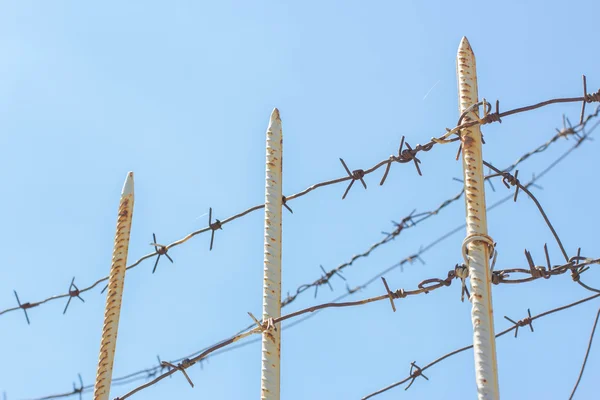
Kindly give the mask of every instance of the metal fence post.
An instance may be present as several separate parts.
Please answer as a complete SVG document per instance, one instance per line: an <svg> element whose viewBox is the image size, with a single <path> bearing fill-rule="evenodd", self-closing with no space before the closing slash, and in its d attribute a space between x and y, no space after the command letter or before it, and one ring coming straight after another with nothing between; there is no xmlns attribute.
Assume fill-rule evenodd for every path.
<svg viewBox="0 0 600 400"><path fill-rule="evenodd" d="M282 220L282 130L279 112L276 107L271 114L269 126L266 133L266 171L265 204L264 255L263 306L263 323L267 326L262 335L262 357L261 400L278 400L280 396L280 346L281 342L280 329L272 324L272 319L281 316L281 282Z"/></svg>
<svg viewBox="0 0 600 400"><path fill-rule="evenodd" d="M117 336L126 267L134 201L134 189L133 172L129 172L127 176L123 187L119 206L115 241L108 285L108 291L106 303L97 374L94 390L94 400L108 400L109 398Z"/></svg>
<svg viewBox="0 0 600 400"><path fill-rule="evenodd" d="M473 340L477 388L479 399L499 399L499 391L493 314L491 292L491 273L488 262L494 247L493 241L487 234L487 225L482 156L482 134L478 124L460 131L462 147L463 170L465 189L466 219L467 235L463 244L463 254L468 267L471 284L472 318L474 336ZM475 57L467 38L463 37L459 46L457 57L457 71L459 98L459 111L465 122L479 118L478 109L478 92Z"/></svg>

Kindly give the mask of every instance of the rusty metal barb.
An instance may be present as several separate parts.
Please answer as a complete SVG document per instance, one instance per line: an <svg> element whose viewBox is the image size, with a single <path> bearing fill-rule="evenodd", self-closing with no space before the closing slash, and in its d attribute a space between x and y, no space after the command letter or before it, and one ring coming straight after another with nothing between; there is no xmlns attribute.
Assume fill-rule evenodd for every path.
<svg viewBox="0 0 600 400"><path fill-rule="evenodd" d="M327 284L332 292L334 291L333 287L330 282L330 279L333 274L337 275L346 282L346 278L341 275L340 271L333 270L328 272L324 269L322 265L320 265L320 269L322 270L323 274L320 279L316 281L314 287L315 287L314 298L316 298L317 297L318 289L320 285ZM288 293L288 299L290 296L288 291Z"/></svg>
<svg viewBox="0 0 600 400"><path fill-rule="evenodd" d="M396 162L402 158L402 154L405 138L405 136L402 136L400 145L398 150L398 154L397 156L391 155L385 169L384 174L380 182L380 186L382 186L385 182L389 173L391 166L393 162Z"/></svg>
<svg viewBox="0 0 600 400"><path fill-rule="evenodd" d="M82 400L82 394L85 388L83 382L81 375L82 374L78 374L80 385L81 386L77 387L74 381L73 384L73 393L79 395L79 400Z"/></svg>
<svg viewBox="0 0 600 400"><path fill-rule="evenodd" d="M580 115L580 125L583 121L585 112L586 103L599 102L600 102L600 88L596 93L590 94L587 93L587 79L585 75L582 75L583 85L583 94L582 109Z"/></svg>
<svg viewBox="0 0 600 400"><path fill-rule="evenodd" d="M396 312L396 308L394 302L394 295L392 291L390 291L388 284L384 277L381 277L382 280L388 295L393 312ZM404 291L401 292L404 294Z"/></svg>
<svg viewBox="0 0 600 400"><path fill-rule="evenodd" d="M222 230L222 223L219 219L215 219L215 221L213 224L212 220L212 208L209 208L209 228L211 231L211 238L209 250L211 251L213 247L215 232L217 230Z"/></svg>
<svg viewBox="0 0 600 400"><path fill-rule="evenodd" d="M420 168L419 165L421 162L416 156L417 151L412 149L408 142L406 142L406 145L407 149L402 152L402 158L408 160L412 160L419 175L419 176L423 176ZM431 144L430 149L432 146Z"/></svg>
<svg viewBox="0 0 600 400"><path fill-rule="evenodd" d="M344 193L342 197L342 200L344 200L348 193L351 188L356 180L359 180L362 184L365 189L367 189L367 186L363 178L364 178L365 174L365 171L361 169L355 170L351 172L342 158L338 158L342 164L348 175L351 179L350 183Z"/></svg>
<svg viewBox="0 0 600 400"><path fill-rule="evenodd" d="M530 311L530 309L528 309L528 317L525 318L516 322L510 318L506 316L504 316L505 319L511 322L515 325L515 334L514 336L516 339L518 335L518 331L519 327L529 326L532 333L534 332L534 330L532 324L532 317Z"/></svg>
<svg viewBox="0 0 600 400"><path fill-rule="evenodd" d="M85 303L85 301L80 295L81 291L79 289L74 283L75 277L73 277L69 287L69 298L64 309L63 314L63 316L66 312L73 297L77 297L80 301Z"/></svg>
<svg viewBox="0 0 600 400"><path fill-rule="evenodd" d="M37 304L25 303L21 303L17 293L16 290L13 290L15 296L19 307L17 308L21 308L23 311L25 315L28 325L30 325L30 321L28 316L27 309L37 306Z"/></svg>
<svg viewBox="0 0 600 400"><path fill-rule="evenodd" d="M420 376L427 380L429 380L429 378L423 374L422 369L416 365L416 361L411 362L411 366L409 374L411 378L410 383L405 387L405 391L409 389L417 378Z"/></svg>
<svg viewBox="0 0 600 400"><path fill-rule="evenodd" d="M464 302L465 293L468 299L470 298L470 294L466 285L466 279L468 278L469 274L469 269L466 265L462 264L461 265L457 264L455 267L454 274L455 277L461 280L461 302Z"/></svg>
<svg viewBox="0 0 600 400"><path fill-rule="evenodd" d="M286 201L286 199L287 201L286 196L282 196L282 203L283 207L284 207L292 214L293 214L293 210L287 205Z"/></svg>
<svg viewBox="0 0 600 400"><path fill-rule="evenodd" d="M551 275L551 271L542 266L536 266L534 262L530 252L529 251L525 249L524 252L529 265L530 271L531 276L534 278L538 278L542 277L546 279L548 279ZM545 244L545 250L547 250L547 246Z"/></svg>
<svg viewBox="0 0 600 400"><path fill-rule="evenodd" d="M172 263L174 263L173 259L168 255L168 247L157 243L156 235L153 232L153 242L149 244L153 246L154 245L157 256L156 261L153 268L152 273L153 275L155 272L160 259L163 255Z"/></svg>
<svg viewBox="0 0 600 400"><path fill-rule="evenodd" d="M167 366L173 369L174 370L181 371L182 373L185 377L192 388L194 387L194 385L192 381L185 370L185 369L189 367L194 364L188 359L185 359L185 360L178 364L177 365L164 361L160 364L163 366Z"/></svg>

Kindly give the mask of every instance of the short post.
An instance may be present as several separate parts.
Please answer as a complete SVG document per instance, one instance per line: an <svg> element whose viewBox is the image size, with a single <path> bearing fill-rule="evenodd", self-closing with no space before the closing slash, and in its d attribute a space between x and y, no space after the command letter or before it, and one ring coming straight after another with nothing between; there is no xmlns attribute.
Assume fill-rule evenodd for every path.
<svg viewBox="0 0 600 400"><path fill-rule="evenodd" d="M494 243L487 233L487 225L482 156L482 137L479 124L460 131L462 147L463 170L465 191L467 236L463 244L463 253L468 266L471 284L472 320L474 335L474 351L476 378L479 399L499 400L499 391L491 289L491 274L489 262ZM467 38L463 37L459 46L457 57L457 71L459 98L459 111L461 115L478 102L478 92L475 57ZM479 117L477 105L463 117L463 123Z"/></svg>
<svg viewBox="0 0 600 400"><path fill-rule="evenodd" d="M108 286L108 291L106 303L97 374L94 390L94 400L108 400L109 398L117 336L127 260L129 242L134 202L134 189L133 172L128 172L122 191L118 213L117 226Z"/></svg>
<svg viewBox="0 0 600 400"><path fill-rule="evenodd" d="M281 317L281 277L282 227L282 205L283 201L282 188L282 128L279 112L276 107L271 114L269 126L266 133L266 173L265 206L264 253L263 311L263 322L265 328L262 334L262 357L261 400L280 400L280 346L281 342L280 329L272 324L271 319Z"/></svg>

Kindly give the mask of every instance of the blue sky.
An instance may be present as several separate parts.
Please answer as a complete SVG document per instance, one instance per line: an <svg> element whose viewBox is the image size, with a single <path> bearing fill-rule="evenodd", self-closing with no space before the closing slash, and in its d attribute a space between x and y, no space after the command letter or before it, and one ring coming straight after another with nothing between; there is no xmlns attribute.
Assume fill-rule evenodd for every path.
<svg viewBox="0 0 600 400"><path fill-rule="evenodd" d="M477 57L480 98L499 99L504 110L556 97L581 96L581 74L587 74L589 93L599 88L596 17L598 2L520 2L452 4L448 2L194 2L106 1L99 4L71 1L50 2L6 1L0 14L0 175L5 193L0 198L3 253L0 284L0 310L15 306L14 289L25 303L65 292L73 276L80 288L109 273L119 195L127 171L134 171L136 199L129 257L131 262L152 251L152 233L167 244L207 225L209 206L220 220L264 201L264 134L273 106L281 111L284 139L284 194L296 193L317 182L344 176L339 156L353 169L370 167L396 151L403 134L411 145L428 141L456 123L458 113L454 56L462 36L468 36ZM202 234L169 252L175 264L162 261L153 276L151 259L127 273L114 372L114 378L157 365L157 359L174 360L224 339L251 323L247 311L259 316L262 308L263 211L232 222L216 233L214 250L209 252L210 235ZM472 341L469 303L460 303L460 286L457 281L449 288L397 301L395 314L386 301L354 308L326 310L282 333L282 399L357 399L407 376L412 360L421 365ZM283 293L318 279L320 275L368 248L412 210L429 211L460 190L461 163L455 161L456 145L445 145L421 155L422 178L411 164L394 165L384 186L379 187L380 172L366 177L367 190L356 184L343 202L344 183L321 189L290 203L294 211L283 218ZM80 372L86 386L95 378L105 298L99 287L72 301L65 316L63 299L29 310L30 326L20 311L0 315L0 389L11 400L68 392ZM535 322L535 334L523 328L515 340L510 334L497 341L502 398L567 399L576 379L599 302L595 301ZM596 257L598 142L588 141L539 182L543 189L534 189L570 254ZM258 398L260 391L260 343L212 357L189 370L193 390L180 373L132 397L137 399L192 398L233 399ZM547 242L554 264L560 263L560 252L532 202L521 194L517 203L505 204L489 214L489 234L499 243L497 269L527 267L523 249L530 249L537 264L544 265L543 246ZM505 118L502 124L485 126L484 158L501 169L552 137L565 114L575 123L581 104L564 104ZM565 275L529 284L493 286L497 332L510 326L504 314L515 320L591 295ZM464 222L462 199L345 270L344 276L353 288ZM475 398L473 352L465 352L431 368L405 392L401 386L375 398ZM462 230L425 254L425 266L417 262L385 274L392 289L414 289L422 279L445 276L461 259ZM524 180L539 172L575 142L562 140L518 167ZM334 293L321 286L316 300L311 289L283 311L287 313L336 298L346 292L344 281L333 278ZM592 398L596 392L593 379L600 371L600 354L593 347L577 398ZM361 299L385 293L379 281L348 298ZM509 193L497 179L495 193L488 190L488 205ZM112 387L111 398L127 393L143 381ZM598 273L589 271L585 282L597 287Z"/></svg>

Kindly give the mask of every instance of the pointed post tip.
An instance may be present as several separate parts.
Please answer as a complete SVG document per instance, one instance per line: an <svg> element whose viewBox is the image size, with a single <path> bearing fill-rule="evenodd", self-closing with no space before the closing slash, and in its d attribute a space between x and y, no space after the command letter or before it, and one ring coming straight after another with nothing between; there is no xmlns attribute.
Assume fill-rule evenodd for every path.
<svg viewBox="0 0 600 400"><path fill-rule="evenodd" d="M129 172L127 175L122 191L122 195L124 196L126 195L133 194L134 190L133 172Z"/></svg>
<svg viewBox="0 0 600 400"><path fill-rule="evenodd" d="M469 41L466 36L463 36L460 42L458 51L466 51L473 52L472 48Z"/></svg>
<svg viewBox="0 0 600 400"><path fill-rule="evenodd" d="M278 120L280 120L280 113L278 109L279 108L274 108L271 115L271 121Z"/></svg>

